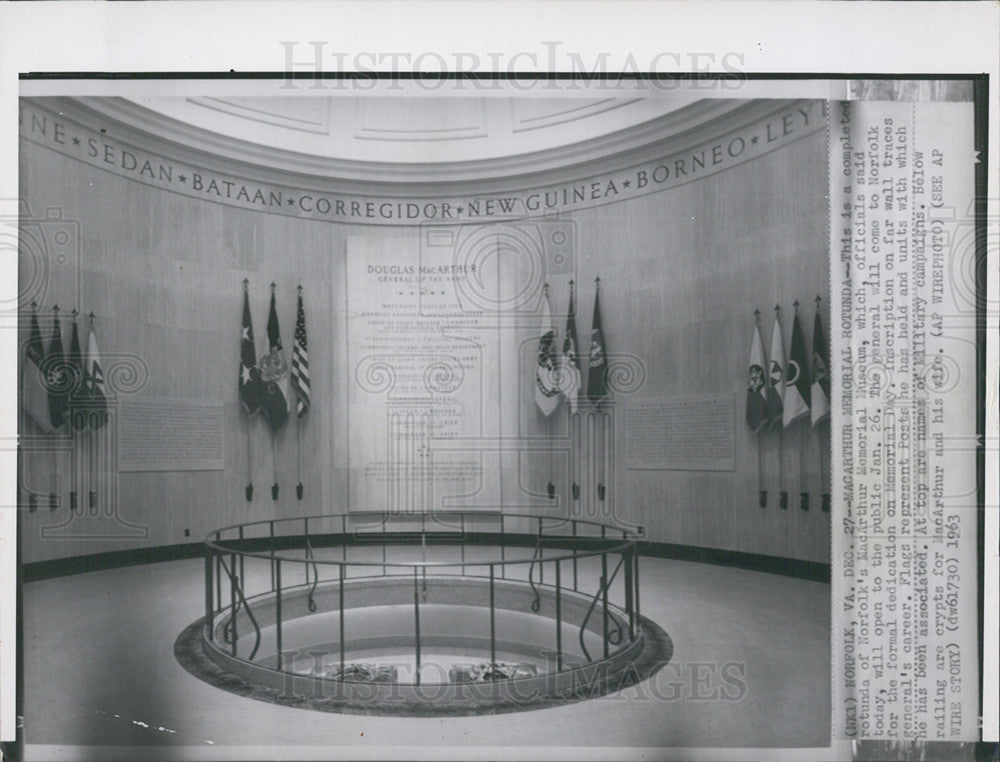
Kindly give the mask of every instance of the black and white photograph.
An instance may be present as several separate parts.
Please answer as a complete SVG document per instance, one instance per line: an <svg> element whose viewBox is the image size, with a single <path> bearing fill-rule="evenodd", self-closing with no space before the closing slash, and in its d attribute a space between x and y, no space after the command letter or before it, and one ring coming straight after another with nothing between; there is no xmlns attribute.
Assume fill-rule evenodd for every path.
<svg viewBox="0 0 1000 762"><path fill-rule="evenodd" d="M984 732L984 596L989 558L986 519L986 338L985 171L974 155L986 142L985 77L755 76L737 55L713 57L711 77L584 71L582 53L559 76L422 73L423 65L337 74L331 44L303 38L272 50L284 70L21 74L16 97L16 198L1 199L17 291L2 313L16 357L16 653L16 738L10 759L872 759L911 739L927 758L971 759Z"/></svg>

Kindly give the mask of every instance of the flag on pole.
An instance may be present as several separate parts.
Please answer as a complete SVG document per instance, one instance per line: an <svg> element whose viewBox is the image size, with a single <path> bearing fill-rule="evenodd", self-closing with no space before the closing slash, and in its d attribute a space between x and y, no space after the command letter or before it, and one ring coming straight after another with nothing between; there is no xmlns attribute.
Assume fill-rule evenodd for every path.
<svg viewBox="0 0 1000 762"><path fill-rule="evenodd" d="M45 433L54 433L50 413L46 381L42 369L45 363L44 348L36 308L33 304L30 326L30 333L25 353L25 363L22 384L22 406L32 421Z"/></svg>
<svg viewBox="0 0 1000 762"><path fill-rule="evenodd" d="M776 305L775 312L775 318L772 333L768 364L767 395L768 426L781 425L783 410L785 356L780 324L780 309Z"/></svg>
<svg viewBox="0 0 1000 762"><path fill-rule="evenodd" d="M796 301L796 310L793 320L792 338L790 355L786 366L785 379L785 388L783 400L783 426L788 427L809 414L810 410L810 386L808 378L808 369L804 338L798 315Z"/></svg>
<svg viewBox="0 0 1000 762"><path fill-rule="evenodd" d="M74 309L69 352L66 359L71 377L69 400L72 429L79 431L86 427L86 412L81 409L81 403L85 402L87 389L84 380L83 356L79 336L78 323L76 310Z"/></svg>
<svg viewBox="0 0 1000 762"><path fill-rule="evenodd" d="M551 415L557 408L560 402L560 392L557 375L557 356L554 345L555 335L548 292L548 284L544 284L543 305L541 332L539 340L538 359L536 369L535 401L540 412L545 416Z"/></svg>
<svg viewBox="0 0 1000 762"><path fill-rule="evenodd" d="M260 372L257 366L255 344L248 297L247 284L245 279L240 346L241 357L238 384L240 401L243 409L249 416L255 413L261 408L261 393Z"/></svg>
<svg viewBox="0 0 1000 762"><path fill-rule="evenodd" d="M53 429L59 429L65 422L67 417L69 392L72 387L72 379L68 378L67 368L65 363L58 312L58 307L54 306L53 330L45 363L46 381L50 422Z"/></svg>
<svg viewBox="0 0 1000 762"><path fill-rule="evenodd" d="M578 396L581 379L579 360L577 354L577 340L575 322L574 282L570 280L570 297L569 308L560 364L560 388L567 401L571 413L575 411L578 401Z"/></svg>
<svg viewBox="0 0 1000 762"><path fill-rule="evenodd" d="M260 376L264 386L262 408L273 432L281 428L288 419L290 410L289 368L284 356L275 304L275 286L272 282L271 301L267 328L269 351L260 361Z"/></svg>
<svg viewBox="0 0 1000 762"><path fill-rule="evenodd" d="M602 327L602 321L599 302L599 289L600 277L595 280L596 285L590 349L589 356L587 394L592 403L597 404L608 396L606 381L607 363L605 342Z"/></svg>
<svg viewBox="0 0 1000 762"><path fill-rule="evenodd" d="M751 347L747 388L746 413L746 422L752 433L757 433L768 421L768 391L764 373L765 364L759 326L755 323Z"/></svg>
<svg viewBox="0 0 1000 762"><path fill-rule="evenodd" d="M830 389L829 370L829 356L822 328L818 302L817 297L817 310L814 321L812 382L811 391L811 422L814 427L828 416L830 411L829 400Z"/></svg>
<svg viewBox="0 0 1000 762"><path fill-rule="evenodd" d="M297 316L292 355L291 374L291 382L296 392L297 400L297 417L303 418L311 406L310 389L309 366L307 348L307 338L302 295L300 285L298 295Z"/></svg>
<svg viewBox="0 0 1000 762"><path fill-rule="evenodd" d="M89 399L89 413L90 425L95 429L99 428L107 422L107 402L108 396L103 368L93 324L95 316L90 312L90 325L88 339L88 346L84 371L85 385Z"/></svg>

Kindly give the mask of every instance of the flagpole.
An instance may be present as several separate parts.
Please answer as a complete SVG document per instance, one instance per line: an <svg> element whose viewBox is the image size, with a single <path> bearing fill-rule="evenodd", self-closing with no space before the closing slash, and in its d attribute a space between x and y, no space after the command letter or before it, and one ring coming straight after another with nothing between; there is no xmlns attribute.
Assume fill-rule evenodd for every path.
<svg viewBox="0 0 1000 762"><path fill-rule="evenodd" d="M277 466L276 443L276 432L272 431L271 435L272 451L273 477L274 481L271 488L272 498L275 502L278 499L279 487L277 480Z"/></svg>
<svg viewBox="0 0 1000 762"><path fill-rule="evenodd" d="M788 506L788 492L784 489L783 476L783 437L784 428L783 419L778 419L778 473L779 495L779 504L781 509L787 510ZM775 305L775 320L780 322L780 305ZM782 366L781 371L783 375L785 371L784 364L785 359L784 354L784 348L782 345Z"/></svg>
<svg viewBox="0 0 1000 762"><path fill-rule="evenodd" d="M296 495L298 500L302 500L304 491L304 487L302 481L301 458L301 440L302 428L304 420L303 416L298 414L298 402L296 408L297 456L297 469L298 483L296 486ZM295 346L295 341L297 341L298 323L298 308L297 310L295 335L296 339L293 340L293 362L294 364ZM301 305L303 287L299 284L297 288L297 294L298 298L297 307ZM297 395L301 392L296 388Z"/></svg>
<svg viewBox="0 0 1000 762"><path fill-rule="evenodd" d="M758 502L760 508L766 508L767 502L767 493L764 487L763 464L763 431L766 425L762 425L758 428L757 435L758 473ZM760 336L759 322L760 310L755 308L754 312L755 326L758 340L762 340ZM766 407L765 409L765 422L766 420Z"/></svg>
<svg viewBox="0 0 1000 762"><path fill-rule="evenodd" d="M23 480L28 497L29 514L37 511L37 496L34 492L28 485L29 480L25 477L30 474L33 463L29 463L27 458L28 448L26 448L23 454L23 458L22 465L25 470ZM22 394L27 395L24 390L26 385L24 380L28 365L27 358L22 365L21 378L21 382ZM32 309L34 323L37 323L37 302L33 299L30 305ZM25 416L26 420L33 416ZM29 341L29 347L34 342ZM37 424L33 420L32 425ZM44 349L42 356L44 359Z"/></svg>
<svg viewBox="0 0 1000 762"><path fill-rule="evenodd" d="M829 405L831 401L828 401L827 419L818 421L818 426L812 427L818 439L819 455L819 471L821 494L821 510L824 512L830 512L830 493L827 489L827 484L824 473L825 467L824 461L825 441L829 441L823 435L829 432L829 419L830 414ZM815 299L816 305L816 314L819 315L821 307L821 298L818 294ZM817 352L814 346L814 355ZM829 368L827 368L827 373L829 373Z"/></svg>
<svg viewBox="0 0 1000 762"><path fill-rule="evenodd" d="M246 416L247 473L248 482L245 488L245 497L247 502L251 502L253 497L252 470L251 426L251 417L252 413L248 412ZM243 278L243 284L246 300L248 297L248 278Z"/></svg>
<svg viewBox="0 0 1000 762"><path fill-rule="evenodd" d="M97 445L98 427L90 424L92 412L88 414L88 423L87 430L90 434L89 443L89 447L94 451L89 457L91 488L88 493L88 500L93 511L97 506L97 492L95 488L99 483L98 475L100 467L104 465L98 462L96 454L98 451ZM94 331L95 316L92 310L87 317L89 317L88 352L88 360L90 349L89 340ZM86 369L86 362L84 366ZM86 371L84 375L86 378ZM95 419L94 424L97 423Z"/></svg>
<svg viewBox="0 0 1000 762"><path fill-rule="evenodd" d="M803 465L806 435L799 426L799 475L800 497L800 509L807 512L809 508L809 494L808 489L804 489L804 477L805 469ZM797 324L799 303L796 299L793 304L795 319L793 326ZM793 351L794 349L794 340L795 332L793 327ZM805 372L800 367L799 373Z"/></svg>

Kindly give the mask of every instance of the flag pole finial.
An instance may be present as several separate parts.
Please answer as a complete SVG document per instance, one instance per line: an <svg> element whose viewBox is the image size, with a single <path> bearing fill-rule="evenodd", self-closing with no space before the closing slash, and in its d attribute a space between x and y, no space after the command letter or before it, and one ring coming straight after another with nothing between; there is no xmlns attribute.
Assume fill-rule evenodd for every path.
<svg viewBox="0 0 1000 762"><path fill-rule="evenodd" d="M795 300L793 304L794 309L797 311L799 304L798 300Z"/></svg>
<svg viewBox="0 0 1000 762"><path fill-rule="evenodd" d="M815 300L817 304L817 305L822 301L820 296L818 295L817 295Z"/></svg>
<svg viewBox="0 0 1000 762"><path fill-rule="evenodd" d="M759 318L760 312L760 310L756 308L755 308L754 312L755 320Z"/></svg>
<svg viewBox="0 0 1000 762"><path fill-rule="evenodd" d="M71 313L72 316L75 322L78 316L78 311L75 307Z"/></svg>
<svg viewBox="0 0 1000 762"><path fill-rule="evenodd" d="M271 291L274 292L276 288L276 285L274 281L272 281L270 285Z"/></svg>
<svg viewBox="0 0 1000 762"><path fill-rule="evenodd" d="M595 278L595 282L599 284L601 279L600 276L596 276Z"/></svg>
<svg viewBox="0 0 1000 762"><path fill-rule="evenodd" d="M95 316L93 311L92 310L89 314L89 318L91 323L93 323L95 319Z"/></svg>
<svg viewBox="0 0 1000 762"><path fill-rule="evenodd" d="M242 282L243 282L243 286L245 291L247 291L249 282L248 278L244 278Z"/></svg>
<svg viewBox="0 0 1000 762"><path fill-rule="evenodd" d="M776 304L774 309L775 309L776 312L780 311L780 309L781 309L779 304Z"/></svg>
<svg viewBox="0 0 1000 762"><path fill-rule="evenodd" d="M37 304L36 300L33 299L30 304L31 307L33 311L37 311Z"/></svg>
<svg viewBox="0 0 1000 762"><path fill-rule="evenodd" d="M54 312L58 312L59 310L59 308L57 304L55 306L54 304L53 310Z"/></svg>
<svg viewBox="0 0 1000 762"><path fill-rule="evenodd" d="M303 288L300 283L297 287L297 290L299 294L301 294L303 289Z"/></svg>
<svg viewBox="0 0 1000 762"><path fill-rule="evenodd" d="M569 282L569 285L572 291L573 287L574 289L575 281L571 279Z"/></svg>
<svg viewBox="0 0 1000 762"><path fill-rule="evenodd" d="M543 292L546 296L548 294L549 286L547 282L543 284Z"/></svg>

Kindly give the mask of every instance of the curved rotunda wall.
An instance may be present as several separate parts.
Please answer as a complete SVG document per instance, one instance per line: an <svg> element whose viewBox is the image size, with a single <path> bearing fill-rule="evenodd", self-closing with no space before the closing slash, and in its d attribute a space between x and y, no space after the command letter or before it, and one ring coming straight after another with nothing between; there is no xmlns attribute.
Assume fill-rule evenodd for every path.
<svg viewBox="0 0 1000 762"><path fill-rule="evenodd" d="M764 440L763 464L770 505L758 508L758 444L743 423L746 367L755 307L767 342L775 303L782 303L786 346L791 334L791 303L798 298L809 346L815 296L828 294L825 115L821 101L754 101L675 138L573 167L489 181L378 184L297 175L201 154L105 120L79 103L30 99L21 104L21 225L43 243L21 245L21 294L42 304L43 334L49 336L52 304L61 306L64 346L69 347L69 311L94 312L101 353L119 401L117 439L78 436L75 467L71 436L45 437L22 420L24 486L44 496L56 491L63 507L22 514L24 562L196 541L220 525L373 506L357 456L386 424L386 399L361 400L357 383L360 358L350 324L364 308L349 259L373 263L379 256L419 258L433 235L450 228L454 241L537 234L546 272L514 256L502 266L497 289L527 284L528 293L478 360L476 397L459 399L458 432L474 417L479 469L448 494L423 493L421 505L568 513L598 520L606 509L622 521L644 525L650 541L829 562L829 515L820 511L819 438L806 426L785 436L781 467L791 506L778 509L778 445L774 433ZM581 501L569 501L568 458L546 455L546 424L533 409L540 281L548 280L560 344L572 277L577 280L577 329L585 376L596 276L600 276L603 327L610 358L623 362L607 450L607 498L597 500L594 473L583 474ZM286 359L291 357L297 284L304 286L313 405L301 430L303 501L296 500L296 420L291 420L276 435L279 499L271 500L271 441L265 421L251 421L252 502L247 502L247 424L236 395L242 279L247 278L259 359L265 344L270 282L274 281ZM675 452L651 456L627 429L651 404L696 411L703 402L721 411L721 439L699 461ZM81 495L97 486L97 515L70 513L68 495L75 484ZM544 236L562 231L566 248L550 250ZM118 462L116 495L111 465L98 477L90 466ZM563 408L551 424L558 437L567 433ZM811 492L812 509L798 510L798 493ZM547 481L556 483L556 510L545 494ZM486 243L480 260L495 262ZM693 442L703 429L689 421ZM472 483L475 497L459 497Z"/></svg>

